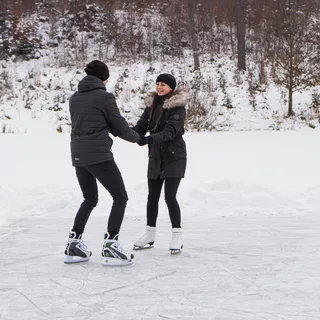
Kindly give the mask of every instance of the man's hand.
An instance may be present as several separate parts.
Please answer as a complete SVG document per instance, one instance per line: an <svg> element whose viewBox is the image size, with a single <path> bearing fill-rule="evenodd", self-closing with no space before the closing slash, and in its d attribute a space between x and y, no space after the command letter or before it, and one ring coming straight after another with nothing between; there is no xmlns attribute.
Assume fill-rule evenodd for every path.
<svg viewBox="0 0 320 320"><path fill-rule="evenodd" d="M139 141L136 143L140 146L148 145L152 143L152 137L150 136L146 136L148 137L141 136Z"/></svg>

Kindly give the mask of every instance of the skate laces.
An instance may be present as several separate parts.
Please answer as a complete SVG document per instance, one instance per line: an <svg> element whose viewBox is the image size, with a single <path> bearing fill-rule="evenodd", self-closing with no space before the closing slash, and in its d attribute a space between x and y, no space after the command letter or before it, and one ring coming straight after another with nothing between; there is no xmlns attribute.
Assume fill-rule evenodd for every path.
<svg viewBox="0 0 320 320"><path fill-rule="evenodd" d="M72 240L68 242L70 243L70 244L74 242L77 243L77 244L79 247L81 249L88 252L89 251L87 245L85 245L82 239L73 239L75 238L69 240Z"/></svg>
<svg viewBox="0 0 320 320"><path fill-rule="evenodd" d="M113 243L116 250L126 255L128 255L128 254L123 248L118 240L113 240Z"/></svg>
<svg viewBox="0 0 320 320"><path fill-rule="evenodd" d="M87 251L88 251L88 249L87 244L86 246L81 238L79 241L79 247L84 250Z"/></svg>
<svg viewBox="0 0 320 320"><path fill-rule="evenodd" d="M117 250L123 253L126 253L121 245L120 245L119 241L115 240L115 246Z"/></svg>
<svg viewBox="0 0 320 320"><path fill-rule="evenodd" d="M137 240L139 241L143 241L147 239L147 232L146 232Z"/></svg>

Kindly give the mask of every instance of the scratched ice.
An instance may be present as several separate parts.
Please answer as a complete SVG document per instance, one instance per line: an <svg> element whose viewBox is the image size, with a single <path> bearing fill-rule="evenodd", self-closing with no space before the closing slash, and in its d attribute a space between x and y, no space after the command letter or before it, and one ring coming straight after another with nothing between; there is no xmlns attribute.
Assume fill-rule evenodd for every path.
<svg viewBox="0 0 320 320"><path fill-rule="evenodd" d="M307 131L291 132L189 133L186 137L188 149L188 169L178 194L182 211L184 238L184 252L174 257L169 254L170 228L168 213L162 196L160 207L157 238L153 249L136 252L135 264L128 267L108 268L100 265L100 252L106 219L111 203L111 197L100 188L100 202L93 212L86 229L84 240L93 252L92 259L86 263L75 265L63 265L63 253L69 229L82 198L69 157L69 136L64 134L39 136L27 135L0 135L0 253L0 320L57 320L61 319L98 320L210 319L215 320L320 320L320 251L320 174L318 169L320 161L320 131ZM133 242L143 233L145 221L147 149L117 139L113 142L115 158L123 174L129 196L129 200L121 234L121 241L126 250L131 250Z"/></svg>

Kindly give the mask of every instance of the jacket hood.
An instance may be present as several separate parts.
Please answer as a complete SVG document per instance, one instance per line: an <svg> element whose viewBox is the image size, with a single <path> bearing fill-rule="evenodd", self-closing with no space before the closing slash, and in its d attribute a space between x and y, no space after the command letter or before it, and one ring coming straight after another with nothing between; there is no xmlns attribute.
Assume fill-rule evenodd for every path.
<svg viewBox="0 0 320 320"><path fill-rule="evenodd" d="M95 76L87 75L79 82L78 87L78 91L80 92L84 92L91 91L97 89L101 89L106 91L106 88L103 82L99 78Z"/></svg>
<svg viewBox="0 0 320 320"><path fill-rule="evenodd" d="M185 89L177 89L172 92L172 95L168 98L164 100L163 109L171 109L177 107L182 107L189 103L190 99L190 97L189 92ZM152 107L154 99L157 95L157 92L149 92L145 98L144 100L146 107Z"/></svg>

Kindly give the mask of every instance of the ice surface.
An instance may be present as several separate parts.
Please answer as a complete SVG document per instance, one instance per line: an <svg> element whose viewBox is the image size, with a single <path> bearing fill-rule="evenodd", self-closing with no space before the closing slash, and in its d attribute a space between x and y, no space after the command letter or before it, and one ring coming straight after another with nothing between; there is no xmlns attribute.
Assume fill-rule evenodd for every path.
<svg viewBox="0 0 320 320"><path fill-rule="evenodd" d="M297 320L320 319L320 287L319 264L320 226L319 131L290 132L190 133L186 136L188 151L188 169L178 194L182 211L182 225L184 233L184 252L175 256L170 255L169 247L171 232L167 210L162 196L160 206L157 238L153 249L134 252L136 264L126 267L102 267L100 257L106 220L111 204L111 197L100 187L100 200L89 221L83 239L93 252L91 261L76 265L63 265L63 253L75 213L82 198L69 157L69 137L65 134L29 135L0 135L1 156L0 161L0 320L76 319L81 320L124 319L143 320L166 319L259 320ZM145 221L147 148L114 139L115 159L122 172L129 196L129 200L120 239L125 249L131 250L134 241L145 231Z"/></svg>

